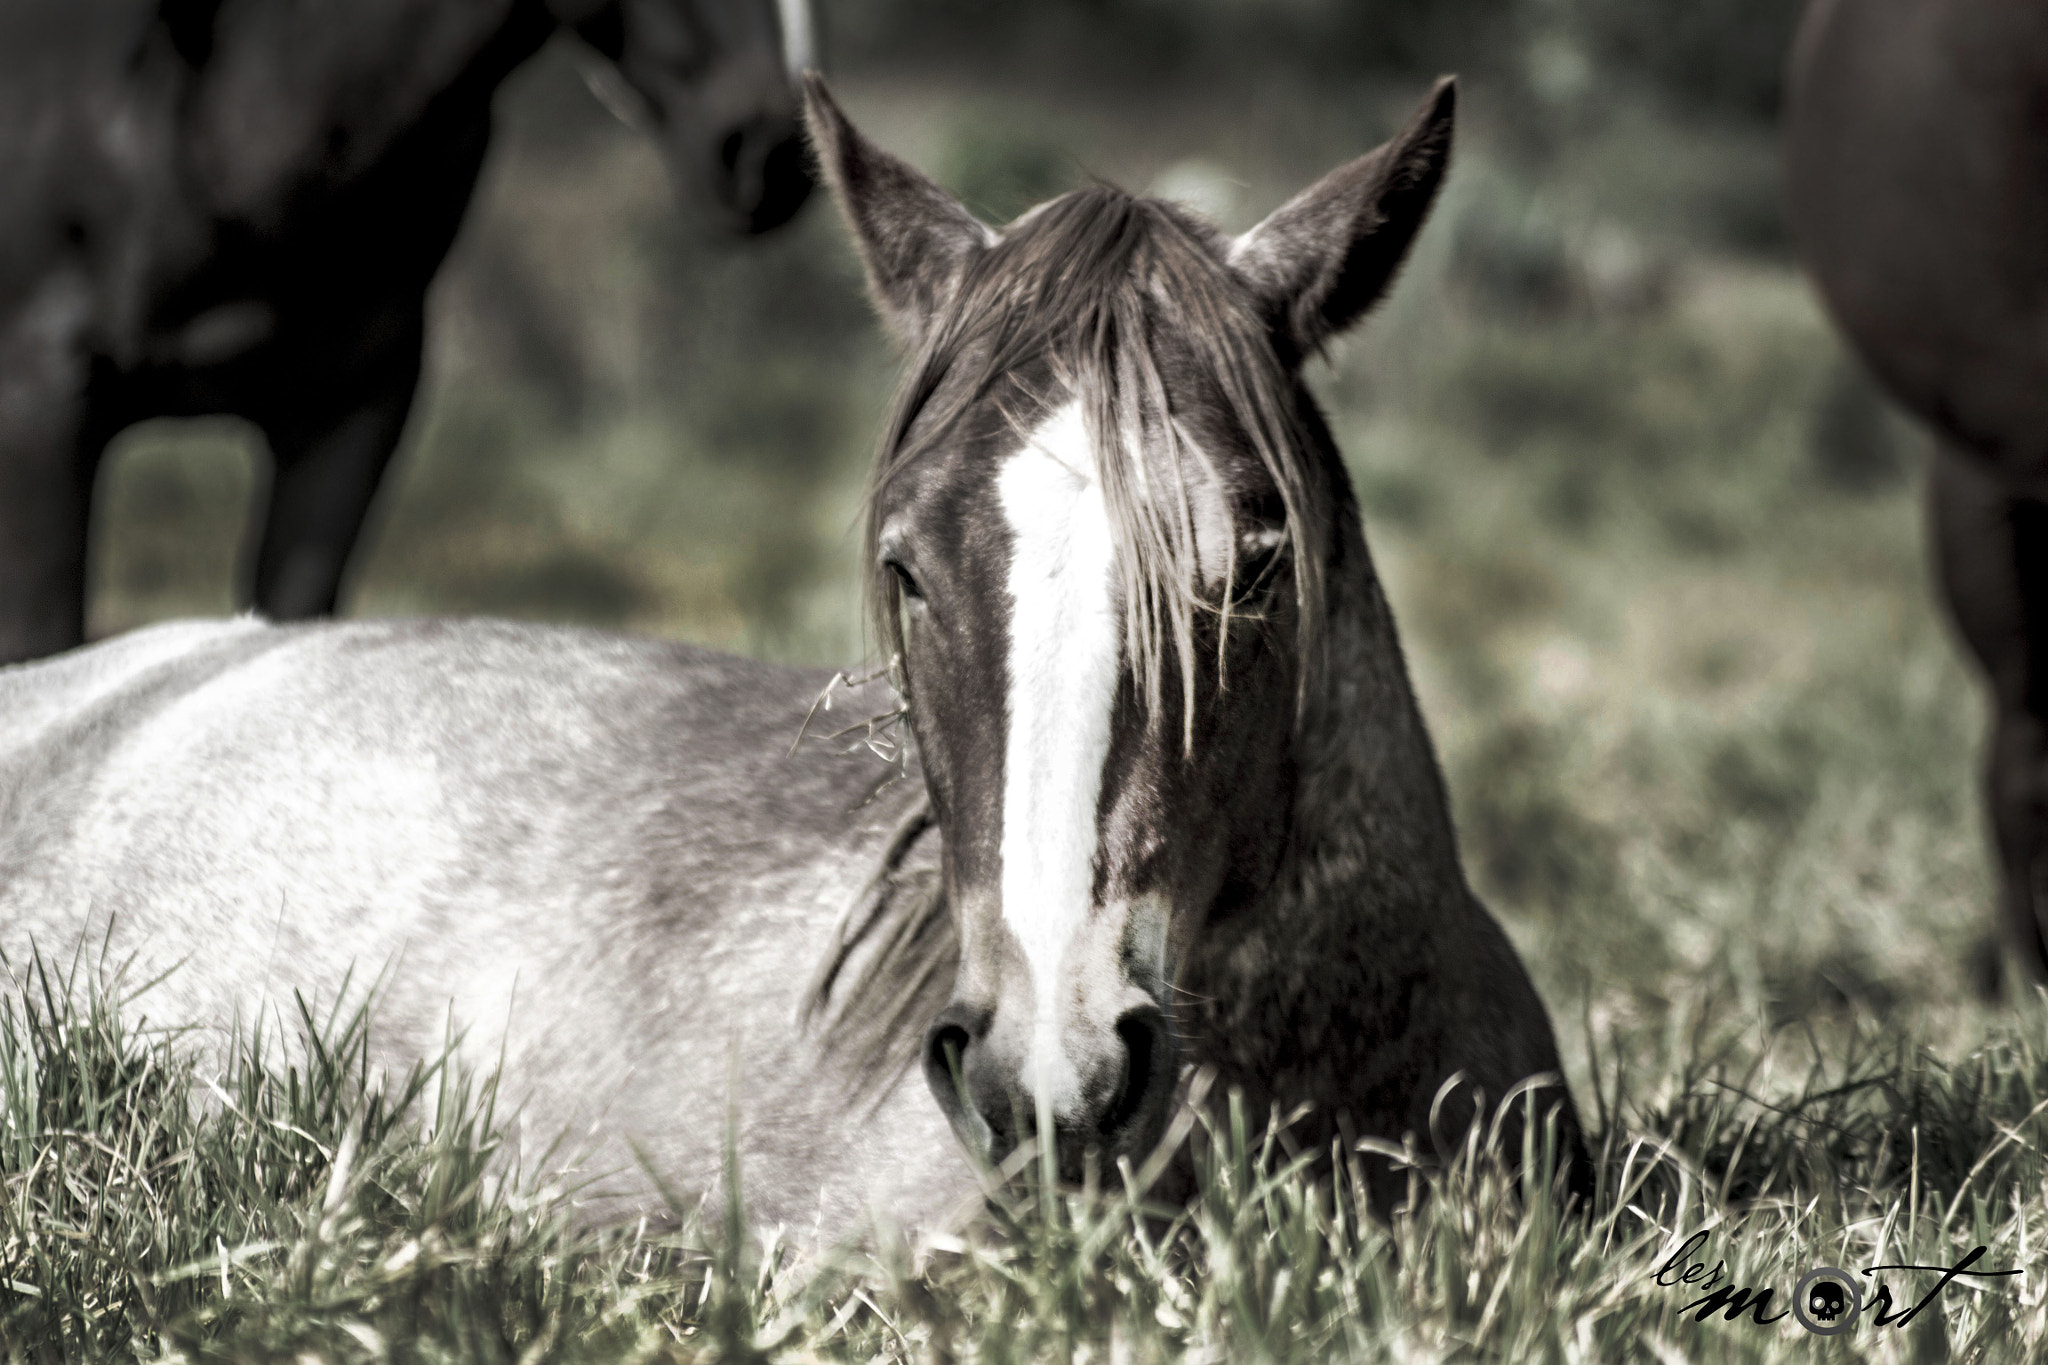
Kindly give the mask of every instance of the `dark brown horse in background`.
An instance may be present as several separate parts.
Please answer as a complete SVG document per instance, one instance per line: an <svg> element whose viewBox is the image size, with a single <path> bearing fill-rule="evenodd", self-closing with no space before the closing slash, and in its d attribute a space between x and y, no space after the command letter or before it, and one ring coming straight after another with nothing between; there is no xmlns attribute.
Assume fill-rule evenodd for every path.
<svg viewBox="0 0 2048 1365"><path fill-rule="evenodd" d="M2039 978L2048 973L2048 543L2048 4L2041 0L1814 0L1793 55L1787 130L1788 197L1795 234L1835 318L1877 376L1940 437L1930 482L1931 518L1940 579L1955 621L1990 677L1995 713L1986 773L1987 800L2001 858L2006 938Z"/></svg>
<svg viewBox="0 0 2048 1365"><path fill-rule="evenodd" d="M332 613L345 565L411 405L421 366L424 294L451 244L483 164L495 87L564 25L610 60L643 107L680 190L717 202L736 229L759 233L791 218L809 191L791 73L813 59L806 0L443 0L10 0L0 7L0 664L62 650L83 640L87 527L95 473L106 446L124 427L148 417L234 413L266 434L276 466L253 574L254 606L275 619Z"/></svg>

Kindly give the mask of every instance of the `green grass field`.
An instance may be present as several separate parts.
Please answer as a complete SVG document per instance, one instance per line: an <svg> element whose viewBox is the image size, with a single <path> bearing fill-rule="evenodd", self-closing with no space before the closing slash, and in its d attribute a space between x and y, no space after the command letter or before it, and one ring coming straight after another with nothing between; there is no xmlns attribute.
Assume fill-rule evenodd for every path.
<svg viewBox="0 0 2048 1365"><path fill-rule="evenodd" d="M442 1074L366 1091L357 1036L342 1027L310 1075L243 1069L195 1091L176 1038L32 1001L0 1017L0 1338L12 1358L382 1359L2029 1360L2048 1347L2048 1034L2037 995L1984 979L1992 888L1974 785L1983 703L1932 603L1920 535L1919 437L1851 368L1774 230L1770 140L1626 103L1534 148L1516 107L1479 89L1441 211L1392 299L1318 373L1453 790L1468 869L1522 950L1555 1017L1575 1093L1604 1138L1602 1192L1585 1226L1520 1211L1484 1157L1417 1178L1437 1191L1388 1227L1260 1156L1266 1115L1215 1131L1202 1201L1169 1226L1126 1194L1036 1196L1027 1179L975 1235L792 1276L757 1230L728 1227L719 1191L688 1234L576 1235L543 1198L489 1178L488 1089ZM857 659L853 508L892 372L834 219L815 208L790 232L742 251L705 249L675 222L652 153L575 110L579 92L561 63L523 75L481 204L437 293L430 382L355 597L359 613L484 612L597 622L806 662ZM854 116L991 214L1012 211L1090 171L1198 197L1235 227L1386 132L1420 85L1118 107L1086 96L876 76L842 85ZM241 505L258 479L244 433L220 426L138 431L108 475L94 620L102 631L229 604ZM1904 1327L1861 1321L1843 1338L1676 1313L1699 1293L1654 1278L1680 1237L1702 1230L1734 1283L1787 1297L1806 1269L1909 1263L2028 1271L1953 1284ZM1908 1307L1939 1277L1895 1270L1877 1277Z"/></svg>

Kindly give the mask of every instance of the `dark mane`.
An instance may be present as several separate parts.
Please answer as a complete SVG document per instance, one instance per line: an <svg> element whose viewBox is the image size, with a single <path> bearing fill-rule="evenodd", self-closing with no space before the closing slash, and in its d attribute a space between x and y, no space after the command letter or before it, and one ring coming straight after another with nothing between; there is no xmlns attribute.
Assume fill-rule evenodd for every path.
<svg viewBox="0 0 2048 1365"><path fill-rule="evenodd" d="M921 1024L942 1009L954 989L959 957L959 931L945 897L938 867L937 826L928 799L920 799L896 827L871 878L841 912L831 950L816 968L799 1007L799 1024L812 1029L848 1071L847 1099L876 1103L917 1064L922 1042Z"/></svg>
<svg viewBox="0 0 2048 1365"><path fill-rule="evenodd" d="M890 659L902 651L899 605L878 555L880 497L903 466L945 437L965 413L1021 370L1050 363L1055 382L1080 400L1099 459L1116 548L1126 619L1125 644L1151 715L1158 716L1169 656L1186 698L1193 696L1195 614L1218 611L1226 635L1231 611L1201 593L1191 508L1180 475L1185 459L1209 460L1169 400L1161 351L1167 337L1215 382L1228 412L1281 494L1294 572L1305 687L1321 617L1321 569L1329 532L1291 382L1246 289L1223 263L1219 234L1170 205L1099 184L1067 194L1026 214L970 262L912 361L888 422L867 492L867 596L871 621ZM1148 438L1166 451L1174 486L1154 488L1145 454Z"/></svg>

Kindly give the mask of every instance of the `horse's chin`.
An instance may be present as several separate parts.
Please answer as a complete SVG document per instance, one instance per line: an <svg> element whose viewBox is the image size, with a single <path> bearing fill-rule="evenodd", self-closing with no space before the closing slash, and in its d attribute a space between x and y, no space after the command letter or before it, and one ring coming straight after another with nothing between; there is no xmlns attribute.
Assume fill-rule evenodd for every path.
<svg viewBox="0 0 2048 1365"><path fill-rule="evenodd" d="M1109 1134L1078 1128L1060 1128L1054 1137L1058 1176L1062 1186L1080 1188L1092 1182L1101 1188L1117 1188L1121 1186L1120 1165L1127 1164L1135 1172L1145 1167L1167 1135L1172 1109L1171 1104L1159 1106L1158 1112L1139 1115L1119 1131ZM1005 1137L999 1138L977 1114L957 1114L949 1106L946 1112L956 1139L973 1163L988 1170L1003 1173L1019 1173L1037 1163L1030 1155L1019 1160L1020 1143Z"/></svg>

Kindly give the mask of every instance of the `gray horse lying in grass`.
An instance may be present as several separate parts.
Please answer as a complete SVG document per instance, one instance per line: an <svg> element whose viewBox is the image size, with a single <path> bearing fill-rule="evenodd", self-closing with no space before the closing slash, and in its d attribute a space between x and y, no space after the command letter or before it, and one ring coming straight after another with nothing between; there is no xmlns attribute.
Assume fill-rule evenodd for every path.
<svg viewBox="0 0 2048 1365"><path fill-rule="evenodd" d="M1098 186L1060 197L996 231L862 137L812 79L812 141L857 239L880 309L914 351L871 483L867 528L873 606L893 676L859 685L680 645L494 622L169 624L0 676L0 944L18 965L33 946L124 973L153 1019L225 1026L376 979L378 1055L394 1066L437 1053L453 1022L469 1060L501 1070L524 1140L577 1156L593 1218L663 1213L661 1187L715 1189L731 1111L749 1214L811 1238L854 1235L872 1213L920 1225L975 1197L979 1170L1032 1147L1068 1181L1153 1153L1197 1067L1262 1111L1307 1109L1294 1134L1311 1151L1366 1138L1441 1150L1489 1115L1559 1170L1584 1171L1580 1135L1545 1012L1508 941L1463 880L1442 784L1335 445L1298 374L1303 361L1380 298L1429 210L1449 157L1455 91L1443 82L1396 139L1326 177L1234 241L1175 207Z"/></svg>

